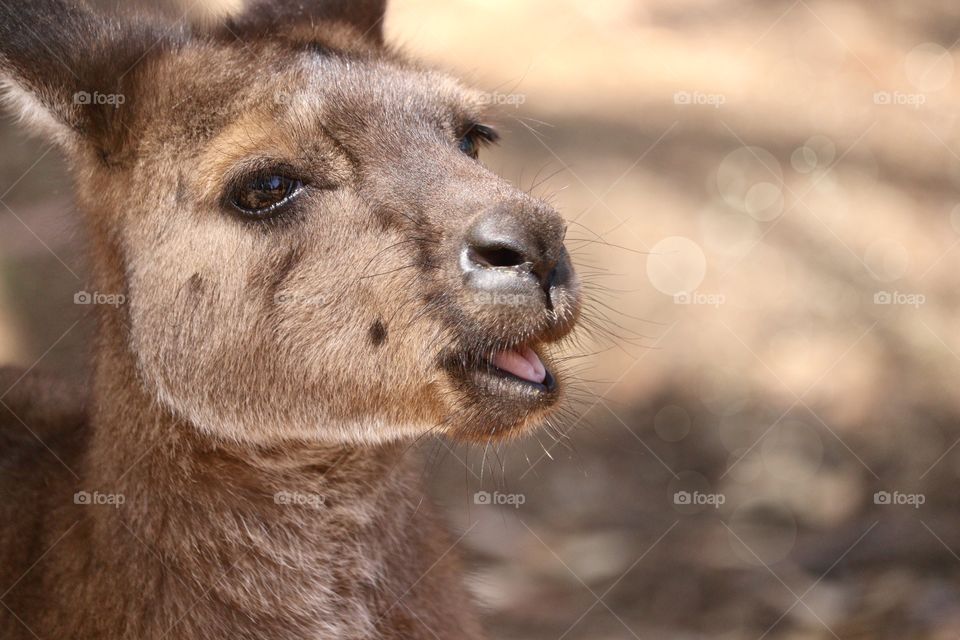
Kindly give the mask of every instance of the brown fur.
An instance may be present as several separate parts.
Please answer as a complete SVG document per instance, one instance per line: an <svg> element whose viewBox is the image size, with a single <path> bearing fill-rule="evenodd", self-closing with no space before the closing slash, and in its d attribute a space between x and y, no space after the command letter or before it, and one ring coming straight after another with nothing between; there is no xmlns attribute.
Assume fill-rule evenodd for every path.
<svg viewBox="0 0 960 640"><path fill-rule="evenodd" d="M412 439L434 432L481 443L522 433L552 411L563 387L535 399L499 397L501 386L475 386L466 373L497 350L526 343L542 349L570 332L578 314L579 292L562 245L564 224L553 210L498 178L457 149L457 138L483 118L481 94L405 60L382 44L382 1L260 0L225 21L192 31L163 24L113 23L59 0L42 0L0 11L0 78L20 115L63 146L74 169L78 202L91 228L95 291L126 296L126 304L100 307L95 381L89 396L14 371L0 378L0 497L0 638L210 638L480 638L480 631L459 580L451 539L434 519L418 485L416 463L404 454ZM483 305L466 285L457 261L465 237L491 214L551 258L565 282L547 291L547 307ZM305 178L307 187L288 213L268 221L245 221L224 206L224 193L251 168L281 164ZM75 92L122 94L123 105L77 105ZM77 504L77 491L122 497L123 505Z"/></svg>

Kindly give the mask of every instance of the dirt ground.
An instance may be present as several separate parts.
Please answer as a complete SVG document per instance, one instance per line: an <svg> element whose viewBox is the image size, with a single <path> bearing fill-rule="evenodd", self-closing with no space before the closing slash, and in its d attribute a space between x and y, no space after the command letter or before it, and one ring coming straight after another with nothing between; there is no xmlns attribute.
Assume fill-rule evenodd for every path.
<svg viewBox="0 0 960 640"><path fill-rule="evenodd" d="M588 320L565 360L577 380L571 404L554 428L526 441L486 452L435 441L423 446L430 488L452 516L492 637L506 639L960 639L960 392L960 287L960 119L960 4L935 0L881 3L835 0L395 0L387 20L388 34L407 51L493 92L505 141L485 158L500 173L552 201L571 220L569 241L590 294ZM84 377L90 322L72 296L86 286L80 234L71 215L68 180L55 152L21 136L5 121L0 141L0 360L41 364Z"/></svg>

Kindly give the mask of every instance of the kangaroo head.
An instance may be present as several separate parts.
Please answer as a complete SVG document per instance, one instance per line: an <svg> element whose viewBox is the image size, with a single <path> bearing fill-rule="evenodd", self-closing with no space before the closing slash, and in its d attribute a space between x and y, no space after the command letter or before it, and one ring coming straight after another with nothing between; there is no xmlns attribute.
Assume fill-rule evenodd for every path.
<svg viewBox="0 0 960 640"><path fill-rule="evenodd" d="M124 307L102 310L104 330L130 354L143 386L168 409L213 436L260 443L292 438L347 442L376 442L434 431L476 441L517 434L550 414L565 386L549 356L549 346L569 334L579 314L580 288L564 245L565 223L551 207L493 174L478 159L479 148L498 139L484 112L484 95L447 76L407 61L382 43L383 0L250 0L239 12L203 28L107 19L63 0L35 0L0 9L0 73L8 100L31 125L61 143L73 167L79 203L90 225L98 290L127 296Z"/></svg>

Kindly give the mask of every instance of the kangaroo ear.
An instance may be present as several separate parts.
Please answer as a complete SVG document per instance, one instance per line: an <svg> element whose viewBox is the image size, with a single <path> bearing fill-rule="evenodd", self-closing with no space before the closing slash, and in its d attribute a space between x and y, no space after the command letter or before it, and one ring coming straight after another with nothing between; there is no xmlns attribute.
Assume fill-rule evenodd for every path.
<svg viewBox="0 0 960 640"><path fill-rule="evenodd" d="M93 13L84 6L61 0L31 0L27 2L0 2L0 96L35 130L72 150L85 145L93 145L108 153L110 145L115 143L128 99L123 87L130 85L125 80L149 47L156 45L160 39L155 30L144 25L119 25Z"/></svg>
<svg viewBox="0 0 960 640"><path fill-rule="evenodd" d="M292 29L320 23L338 23L348 25L368 39L379 44L383 42L383 23L386 10L387 0L247 0L242 10L227 20L228 29L238 35L266 35L286 32Z"/></svg>

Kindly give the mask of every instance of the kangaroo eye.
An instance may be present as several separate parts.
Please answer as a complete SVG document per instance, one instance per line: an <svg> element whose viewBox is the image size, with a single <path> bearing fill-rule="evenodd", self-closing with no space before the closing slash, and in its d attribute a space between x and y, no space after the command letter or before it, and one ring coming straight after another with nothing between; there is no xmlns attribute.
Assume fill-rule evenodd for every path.
<svg viewBox="0 0 960 640"><path fill-rule="evenodd" d="M478 124L471 124L464 135L459 139L459 147L460 151L474 159L478 159L479 155L479 150L483 146L496 143L499 138L499 134L490 127Z"/></svg>
<svg viewBox="0 0 960 640"><path fill-rule="evenodd" d="M459 146L460 151L474 159L478 159L479 155L479 145L476 138L473 134L469 134L460 139Z"/></svg>
<svg viewBox="0 0 960 640"><path fill-rule="evenodd" d="M242 180L230 195L230 204L244 215L257 218L264 218L274 215L284 208L298 196L303 191L304 185L302 181L280 174L261 173Z"/></svg>

